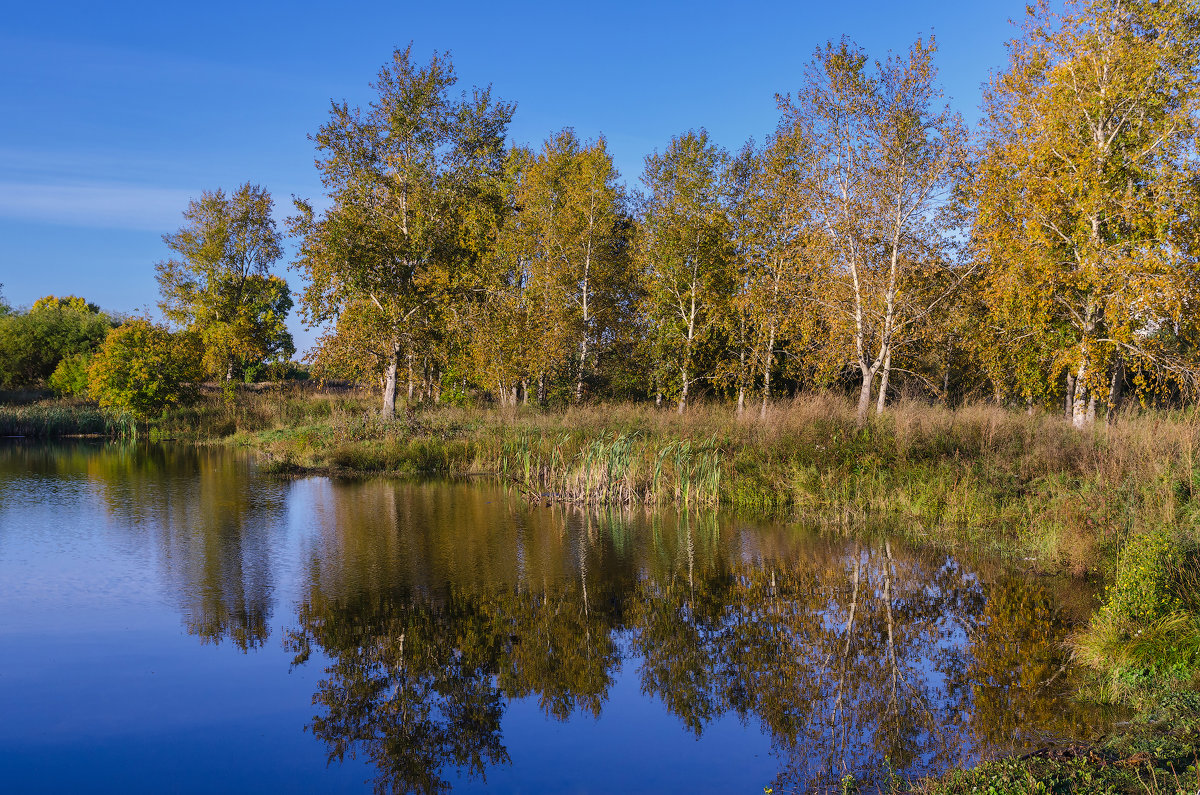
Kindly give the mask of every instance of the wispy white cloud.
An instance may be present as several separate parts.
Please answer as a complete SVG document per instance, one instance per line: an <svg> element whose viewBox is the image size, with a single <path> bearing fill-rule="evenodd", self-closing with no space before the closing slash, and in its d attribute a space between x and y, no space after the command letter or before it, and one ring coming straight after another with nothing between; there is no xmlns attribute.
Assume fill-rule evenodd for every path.
<svg viewBox="0 0 1200 795"><path fill-rule="evenodd" d="M85 182L70 184L45 184L0 180L0 217L17 220L71 226L158 231L171 231L179 226L181 211L186 207L192 192L182 189L147 186L116 182Z"/></svg>

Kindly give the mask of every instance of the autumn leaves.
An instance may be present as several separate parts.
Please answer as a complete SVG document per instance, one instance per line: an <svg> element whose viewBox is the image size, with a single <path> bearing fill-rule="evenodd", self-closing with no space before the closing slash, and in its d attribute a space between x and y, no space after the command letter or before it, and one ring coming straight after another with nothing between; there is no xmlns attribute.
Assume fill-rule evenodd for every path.
<svg viewBox="0 0 1200 795"><path fill-rule="evenodd" d="M577 401L587 396L656 396L683 409L699 392L764 405L782 389L857 386L860 424L900 385L935 396L983 394L1024 404L1069 405L1077 423L1115 407L1124 388L1175 393L1194 384L1195 340L1194 211L1197 195L1192 152L1196 91L1192 8L1120 1L1072 4L1062 16L1036 8L986 98L984 134L974 143L938 88L932 39L878 62L846 39L818 49L795 94L780 99L780 125L765 141L730 155L700 130L685 132L648 157L637 191L624 189L603 139L584 142L565 129L536 149L505 146L513 108L479 89L452 97L456 79L446 54L419 65L405 49L379 75L376 98L365 111L337 104L315 139L331 208L320 214L303 202L292 226L304 240L297 266L308 279L302 307L309 321L332 324L318 351L319 369L380 381L388 414L405 379L410 397L490 393L499 403Z"/></svg>

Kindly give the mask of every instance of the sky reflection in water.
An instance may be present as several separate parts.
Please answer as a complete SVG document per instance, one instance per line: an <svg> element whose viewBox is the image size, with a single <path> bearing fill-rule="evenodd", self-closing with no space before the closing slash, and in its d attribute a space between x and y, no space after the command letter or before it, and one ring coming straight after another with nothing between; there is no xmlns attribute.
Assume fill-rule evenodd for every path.
<svg viewBox="0 0 1200 795"><path fill-rule="evenodd" d="M724 516L528 507L502 489L488 484L286 481L258 475L249 457L231 451L174 447L0 444L0 764L0 790L185 791L280 789L327 792L538 791L762 791L762 787L821 791L849 772L880 784L888 770L912 775L1049 735L1078 737L1103 720L1072 702L1061 639L1090 605L1089 593L1017 577L993 561L962 559L896 542L835 539L792 527L758 525Z"/></svg>

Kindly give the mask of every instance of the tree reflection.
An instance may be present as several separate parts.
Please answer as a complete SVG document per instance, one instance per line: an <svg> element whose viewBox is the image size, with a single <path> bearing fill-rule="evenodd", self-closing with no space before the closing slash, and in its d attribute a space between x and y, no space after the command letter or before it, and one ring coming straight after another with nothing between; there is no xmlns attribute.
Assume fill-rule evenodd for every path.
<svg viewBox="0 0 1200 795"><path fill-rule="evenodd" d="M1044 588L1016 578L983 574L941 554L891 543L858 544L741 526L725 517L577 513L561 509L522 509L497 498L504 521L464 528L459 495L376 484L330 506L338 521L328 524L320 554L341 563L336 577L326 564L314 578L289 643L302 663L317 648L330 660L314 703L322 709L310 728L328 744L332 760L354 753L374 762L380 792L435 792L449 787L451 768L477 777L508 760L500 724L507 699L535 698L548 717L561 720L580 714L598 717L625 660L643 688L696 736L726 714L756 723L771 740L780 766L777 789L833 789L846 773L875 784L887 769L913 775L1022 741L1030 723L1069 734L1072 710L1050 674L1063 667L1062 622L1036 606L1053 604ZM374 571L394 573L374 581L362 570L372 556L342 553L380 536L376 546L404 550L390 561L373 560ZM471 567L464 564L459 545L501 551ZM388 524L395 515L421 519L419 525Z"/></svg>
<svg viewBox="0 0 1200 795"><path fill-rule="evenodd" d="M36 445L6 445L0 448L0 469L57 484L77 484L80 497L94 501L109 521L106 531L115 535L129 551L143 555L148 548L169 592L178 601L186 630L208 644L228 641L244 651L259 647L268 639L272 600L272 543L284 511L285 489L282 484L255 478L250 458L223 450L183 446L128 443L45 443ZM5 476L0 483L15 481Z"/></svg>

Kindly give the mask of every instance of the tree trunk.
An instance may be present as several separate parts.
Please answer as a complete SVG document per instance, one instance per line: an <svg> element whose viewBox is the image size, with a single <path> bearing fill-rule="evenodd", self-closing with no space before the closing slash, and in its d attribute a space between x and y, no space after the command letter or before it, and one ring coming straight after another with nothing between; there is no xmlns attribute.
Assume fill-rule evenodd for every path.
<svg viewBox="0 0 1200 795"><path fill-rule="evenodd" d="M398 359L398 350L394 350L389 358L386 369L384 382L381 413L384 418L394 418L395 412Z"/></svg>
<svg viewBox="0 0 1200 795"><path fill-rule="evenodd" d="M677 413L683 414L685 410L687 401L689 381L688 380L688 372L686 368L687 367L681 368L682 385L680 397L677 408Z"/></svg>
<svg viewBox="0 0 1200 795"><path fill-rule="evenodd" d="M1108 410L1106 416L1107 422L1111 424L1115 421L1122 401L1123 395L1124 368L1122 359L1118 356L1114 364L1109 393L1108 402Z"/></svg>
<svg viewBox="0 0 1200 795"><path fill-rule="evenodd" d="M413 356L411 352L407 356L408 381L407 394L407 401L411 404L413 400L414 394Z"/></svg>
<svg viewBox="0 0 1200 795"><path fill-rule="evenodd" d="M760 419L765 418L767 410L768 403L771 396L771 374L773 367L773 359L775 336L775 327L773 321L770 328L764 365L764 382L760 412Z"/></svg>
<svg viewBox="0 0 1200 795"><path fill-rule="evenodd" d="M1075 388L1074 403L1072 411L1072 424L1077 428L1083 428L1087 423L1088 389L1085 384L1088 374L1088 364L1086 352L1081 359L1075 380Z"/></svg>
<svg viewBox="0 0 1200 795"><path fill-rule="evenodd" d="M1076 381L1074 374L1068 372L1066 382L1066 391L1064 411L1067 418L1070 419L1073 414L1074 401Z"/></svg>
<svg viewBox="0 0 1200 795"><path fill-rule="evenodd" d="M580 358L575 393L575 403L581 402L583 389L588 352L588 342L586 333L580 344Z"/></svg>
<svg viewBox="0 0 1200 795"><path fill-rule="evenodd" d="M744 333L743 338L739 343L738 385L737 416L740 417L744 414L745 402L745 356Z"/></svg>
<svg viewBox="0 0 1200 795"><path fill-rule="evenodd" d="M884 360L880 387L878 392L876 410L877 416L882 415L885 406L890 370L890 365L891 355L889 347Z"/></svg>
<svg viewBox="0 0 1200 795"><path fill-rule="evenodd" d="M862 382L856 417L856 426L860 428L864 427L866 423L871 400L871 392L873 384L874 375L874 371L867 368L862 368Z"/></svg>

